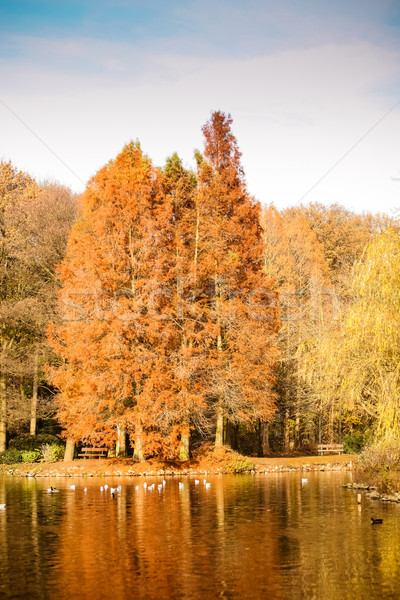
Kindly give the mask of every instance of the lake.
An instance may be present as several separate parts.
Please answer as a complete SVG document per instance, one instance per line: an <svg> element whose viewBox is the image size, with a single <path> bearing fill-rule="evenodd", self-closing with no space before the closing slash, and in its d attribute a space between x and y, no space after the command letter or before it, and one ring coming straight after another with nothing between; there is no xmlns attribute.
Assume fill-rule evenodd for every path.
<svg viewBox="0 0 400 600"><path fill-rule="evenodd" d="M315 472L244 475L207 476L210 486L195 483L194 477L169 477L162 486L162 478L73 478L53 479L0 477L0 503L6 503L6 510L0 510L0 599L78 599L211 598L242 599L253 598L303 600L387 599L400 597L400 505L370 501L363 496L361 505L357 505L357 493L341 486L352 479L349 472ZM106 483L110 486L122 486L113 498L108 490L99 490ZM383 525L371 525L370 516L383 518ZM51 494L45 490L52 484L60 492Z"/></svg>

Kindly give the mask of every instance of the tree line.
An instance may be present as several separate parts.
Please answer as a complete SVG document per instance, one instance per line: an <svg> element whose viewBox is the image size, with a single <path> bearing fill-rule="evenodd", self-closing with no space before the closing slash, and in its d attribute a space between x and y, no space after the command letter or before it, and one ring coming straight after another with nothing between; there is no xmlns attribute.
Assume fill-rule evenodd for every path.
<svg viewBox="0 0 400 600"><path fill-rule="evenodd" d="M47 340L47 329L49 321L55 319L58 285L55 265L61 262L64 256L67 237L76 216L77 199L68 189L50 181L39 186L28 174L20 171L9 162L1 162L0 167L0 332L1 354L0 377L0 451L5 450L7 438L7 424L11 433L23 430L28 422L31 435L36 433L38 419L50 418L54 413L54 404L52 400L52 390L48 390L44 374L44 365L50 361L52 353Z"/></svg>
<svg viewBox="0 0 400 600"><path fill-rule="evenodd" d="M204 151L195 151L196 173L184 167L177 154L171 154L163 168L156 168L137 142L131 142L90 180L81 198L56 183L39 184L9 163L0 163L1 340L0 397L0 452L6 448L6 427L12 436L28 429L35 435L38 420L43 427L60 427L70 442L113 446L121 457L132 451L136 461L152 456L189 458L192 444L211 438L217 447L227 443L247 453L288 452L305 449L320 441L336 441L348 433L370 431L393 432L397 422L397 288L398 222L384 215L356 215L338 205L327 207L317 204L279 211L272 206L263 207L249 194L230 115L217 110L203 127Z"/></svg>

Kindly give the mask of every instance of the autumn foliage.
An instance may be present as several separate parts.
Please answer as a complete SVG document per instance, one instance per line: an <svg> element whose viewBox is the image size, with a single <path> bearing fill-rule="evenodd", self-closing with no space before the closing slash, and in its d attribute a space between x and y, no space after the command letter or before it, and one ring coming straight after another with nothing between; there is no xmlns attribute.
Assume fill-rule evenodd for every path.
<svg viewBox="0 0 400 600"><path fill-rule="evenodd" d="M176 153L168 157L163 168L155 167L137 142L131 142L90 180L81 199L56 183L40 184L8 162L0 162L0 452L4 451L11 435L46 428L67 438L68 455L72 460L74 443L106 446L120 456L133 453L138 462L150 457L187 459L203 445L213 443L219 453L228 445L245 454L293 453L316 450L316 444L397 435L399 404L397 297L399 240L398 220L385 215L355 214L337 204L328 207L318 203L279 210L273 206L263 207L249 194L230 115L216 111L203 127L204 149L195 151L196 172L185 167Z"/></svg>
<svg viewBox="0 0 400 600"><path fill-rule="evenodd" d="M111 445L129 433L137 460L151 454L188 457L190 434L216 431L216 445L223 445L226 422L252 424L270 419L275 410L273 386L277 352L275 338L279 326L276 296L262 270L262 239L258 205L247 193L236 140L231 131L231 118L217 111L204 127L205 145L204 157L197 152L198 177L184 169L176 154L171 157L162 171L154 168L137 143L130 143L91 180L82 198L82 213L72 230L65 258L60 268L62 288L59 300L64 322L52 332L52 342L62 362L53 372L53 382L60 390L58 416L70 438Z"/></svg>

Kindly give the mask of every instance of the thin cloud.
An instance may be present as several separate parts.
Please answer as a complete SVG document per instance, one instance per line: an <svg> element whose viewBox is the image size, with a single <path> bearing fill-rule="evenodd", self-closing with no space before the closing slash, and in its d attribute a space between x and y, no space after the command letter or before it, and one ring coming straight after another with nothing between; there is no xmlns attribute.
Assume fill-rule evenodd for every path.
<svg viewBox="0 0 400 600"><path fill-rule="evenodd" d="M67 27L62 35L39 35L39 30L2 35L0 70L3 99L84 181L119 151L124 143L139 137L146 152L161 166L172 151L178 151L187 165L193 165L193 149L202 145L200 129L214 107L232 113L251 192L264 202L275 201L280 207L294 203L395 103L399 79L400 49L392 34L398 30L393 3L354 2L347 9L339 3L336 17L330 2L288 2L276 3L252 0L244 5L235 0L211 4L208 0L204 3L171 2L168 21L147 17L157 6L140 13L137 3L127 3L109 19L110 35L106 36L104 19L112 5L101 1L89 27L79 20L89 5L85 3L74 30ZM310 200L352 202L371 208L384 197L391 206L398 191L389 178L398 174L400 149L398 139L399 113L397 109L310 194ZM5 109L0 111L0 157L12 159L16 165L41 178L51 176L77 187L64 168ZM128 14L137 21L123 29L117 40L113 33L117 20ZM144 28L142 40L125 36L129 27ZM87 34L97 18L104 23L95 37Z"/></svg>

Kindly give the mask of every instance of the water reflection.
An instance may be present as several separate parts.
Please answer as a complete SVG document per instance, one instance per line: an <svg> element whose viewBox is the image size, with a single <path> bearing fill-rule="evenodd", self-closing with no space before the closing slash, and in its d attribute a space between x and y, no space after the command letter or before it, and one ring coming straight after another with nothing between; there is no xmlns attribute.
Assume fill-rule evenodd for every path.
<svg viewBox="0 0 400 600"><path fill-rule="evenodd" d="M0 513L0 598L82 598L111 598L115 600L130 598L230 598L309 599L398 598L400 593L400 544L399 527L400 505L379 504L366 500L359 506L354 492L342 488L342 484L349 480L350 473L311 473L303 483L300 474L274 474L250 476L218 476L207 478L213 485L207 490L202 482L196 486L194 479L182 478L183 487L178 487L178 478L169 478L165 486L157 489L162 480L150 479L146 490L143 478L108 480L109 486L122 484L122 490L112 499L109 490L100 492L104 479L75 479L76 489L70 490L70 480L53 480L0 478L0 502L7 502L6 510ZM370 526L370 515L384 517L383 526ZM60 493L50 495L45 490L50 484L59 487Z"/></svg>

